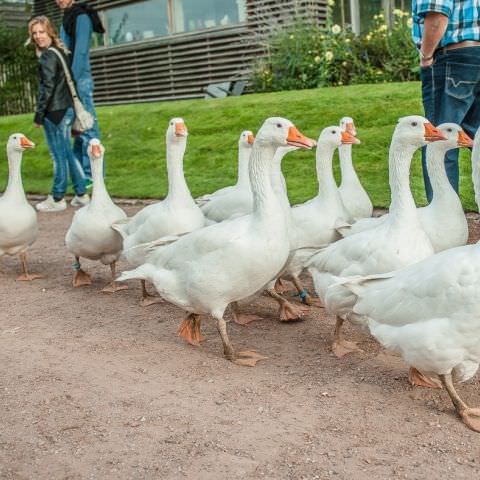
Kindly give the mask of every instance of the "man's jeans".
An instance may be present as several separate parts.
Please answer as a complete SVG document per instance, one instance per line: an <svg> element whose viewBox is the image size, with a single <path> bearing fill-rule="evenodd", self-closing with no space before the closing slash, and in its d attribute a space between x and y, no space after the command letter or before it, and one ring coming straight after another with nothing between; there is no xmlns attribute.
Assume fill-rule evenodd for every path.
<svg viewBox="0 0 480 480"><path fill-rule="evenodd" d="M75 138L73 148L74 154L80 161L86 177L91 178L91 166L87 151L90 140L94 138L100 139L100 134L97 117L93 100L93 80L90 78L84 78L77 81L76 84L78 95L86 110L94 116L95 120L93 127Z"/></svg>
<svg viewBox="0 0 480 480"><path fill-rule="evenodd" d="M422 92L423 103L426 117L435 126L445 122L452 122L461 125L468 135L473 137L480 124L480 46L448 50L441 50L435 54L433 66L421 68ZM452 186L458 193L459 187L458 149L449 150L445 158L445 165L448 178ZM427 198L430 203L432 197L432 190L427 171L426 164L425 147L422 151L422 164Z"/></svg>
<svg viewBox="0 0 480 480"><path fill-rule="evenodd" d="M69 172L71 177L75 194L80 196L84 194L86 190L85 183L85 176L81 165L72 152L71 143L71 128L74 118L74 113L73 108L69 108L59 124L55 124L45 117L43 125L47 142L54 165L54 173L52 193L55 201L62 199L66 192L68 184L68 178Z"/></svg>

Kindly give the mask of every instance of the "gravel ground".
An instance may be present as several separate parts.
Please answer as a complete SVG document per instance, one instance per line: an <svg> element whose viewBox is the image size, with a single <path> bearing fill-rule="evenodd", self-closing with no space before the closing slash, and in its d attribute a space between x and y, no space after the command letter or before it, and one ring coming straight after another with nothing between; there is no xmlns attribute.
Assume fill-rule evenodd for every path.
<svg viewBox="0 0 480 480"><path fill-rule="evenodd" d="M345 336L358 342L364 351L337 360L328 349L335 320L314 306L301 323L279 324L275 303L263 296L247 307L247 312L260 314L264 319L244 327L229 323L231 341L238 348L253 348L270 358L253 368L239 367L223 359L221 345L213 320L204 322L205 343L199 349L182 343L176 332L184 312L164 302L144 309L138 305L140 293L139 282L129 282L129 290L109 295L99 291L109 280L109 269L93 262L84 262L94 279L92 286L75 289L71 288L72 262L65 249L63 239L73 213L71 208L59 214L40 214L40 237L29 254L31 272L43 273L48 277L28 283L14 281L20 269L17 257L1 258L0 366L0 479L193 479L197 480L250 479L389 479L480 478L479 438L458 420L446 392L412 387L407 383L407 370L401 359L386 352L368 335L347 327ZM459 387L462 397L470 404L479 405L477 378ZM470 241L479 240L479 215L468 214L472 232ZM127 213L133 214L140 206L126 206Z"/></svg>

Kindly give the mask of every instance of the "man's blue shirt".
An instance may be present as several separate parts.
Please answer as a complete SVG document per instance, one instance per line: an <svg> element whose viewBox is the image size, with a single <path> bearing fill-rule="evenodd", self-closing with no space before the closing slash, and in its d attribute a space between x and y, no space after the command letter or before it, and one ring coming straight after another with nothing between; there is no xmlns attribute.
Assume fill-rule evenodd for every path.
<svg viewBox="0 0 480 480"><path fill-rule="evenodd" d="M412 7L413 23L412 34L414 43L419 47L423 33L425 15L430 12L435 12L443 14L449 18L447 29L439 44L439 47L445 46L449 44L461 42L465 40L473 40L480 41L480 0L412 0Z"/></svg>
<svg viewBox="0 0 480 480"><path fill-rule="evenodd" d="M82 79L91 78L91 71L89 55L92 31L92 22L87 14L80 14L76 20L74 49L72 61L72 70L74 78L77 82ZM60 36L63 42L69 50L71 49L72 41L71 37L67 34L62 25L60 32Z"/></svg>

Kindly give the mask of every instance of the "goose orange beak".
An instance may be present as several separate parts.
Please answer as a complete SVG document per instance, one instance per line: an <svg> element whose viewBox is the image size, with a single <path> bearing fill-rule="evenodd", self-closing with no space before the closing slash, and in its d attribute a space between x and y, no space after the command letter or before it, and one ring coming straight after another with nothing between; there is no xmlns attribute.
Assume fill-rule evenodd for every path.
<svg viewBox="0 0 480 480"><path fill-rule="evenodd" d="M343 131L341 135L341 140L342 144L359 144L361 143L359 139L354 136L356 135L354 135L347 130L345 131Z"/></svg>
<svg viewBox="0 0 480 480"><path fill-rule="evenodd" d="M305 136L295 127L289 127L288 135L286 140L288 145L303 148L311 149L316 145L315 141Z"/></svg>
<svg viewBox="0 0 480 480"><path fill-rule="evenodd" d="M175 124L175 135L178 136L186 136L187 132L187 130L185 124L180 122Z"/></svg>
<svg viewBox="0 0 480 480"><path fill-rule="evenodd" d="M253 134L249 134L247 138L248 145L249 143L251 146L254 142L255 138Z"/></svg>
<svg viewBox="0 0 480 480"><path fill-rule="evenodd" d="M446 138L441 132L441 131L436 128L429 122L428 122L424 124L424 136L426 141L428 142L432 142L442 140L446 140Z"/></svg>
<svg viewBox="0 0 480 480"><path fill-rule="evenodd" d="M473 146L473 140L462 130L461 129L458 133L457 144L459 147L463 147L472 148Z"/></svg>
<svg viewBox="0 0 480 480"><path fill-rule="evenodd" d="M94 158L99 158L101 155L102 154L101 149L99 144L94 144L91 149L92 153L92 156L96 157Z"/></svg>
<svg viewBox="0 0 480 480"><path fill-rule="evenodd" d="M354 125L353 122L348 122L347 124L346 122L345 128L346 132L347 132L354 136L355 138L356 134L356 130Z"/></svg>
<svg viewBox="0 0 480 480"><path fill-rule="evenodd" d="M36 145L34 143L25 136L22 136L20 139L20 143L21 147L26 149L31 148L32 148Z"/></svg>

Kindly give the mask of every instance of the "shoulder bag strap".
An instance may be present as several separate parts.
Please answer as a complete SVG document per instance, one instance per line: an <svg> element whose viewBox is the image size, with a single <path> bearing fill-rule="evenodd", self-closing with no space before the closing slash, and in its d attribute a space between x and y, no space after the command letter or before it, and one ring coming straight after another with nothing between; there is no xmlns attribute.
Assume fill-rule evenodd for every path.
<svg viewBox="0 0 480 480"><path fill-rule="evenodd" d="M62 55L57 49L50 47L47 49L50 50L54 52L58 57L59 58L64 70L67 81L68 86L73 99L78 98L77 92L73 81L71 77L69 69Z"/></svg>

